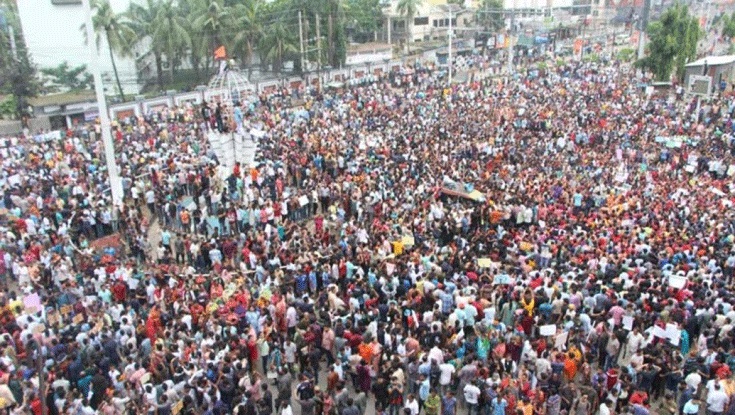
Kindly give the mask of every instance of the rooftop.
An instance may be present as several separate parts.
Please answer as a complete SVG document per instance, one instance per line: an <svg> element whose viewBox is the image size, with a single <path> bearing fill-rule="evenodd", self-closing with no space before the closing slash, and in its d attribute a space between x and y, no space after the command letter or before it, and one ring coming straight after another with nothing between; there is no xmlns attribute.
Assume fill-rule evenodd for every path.
<svg viewBox="0 0 735 415"><path fill-rule="evenodd" d="M37 96L39 97L30 98L28 101L30 105L35 107L56 106L60 106L79 103L92 102L96 100L95 93L92 91L78 91L74 92L71 92L56 94Z"/></svg>
<svg viewBox="0 0 735 415"><path fill-rule="evenodd" d="M735 63L735 55L724 55L720 56L709 56L690 63L686 64L686 67L691 67L704 66L705 62L710 66L715 66L724 65L728 64Z"/></svg>

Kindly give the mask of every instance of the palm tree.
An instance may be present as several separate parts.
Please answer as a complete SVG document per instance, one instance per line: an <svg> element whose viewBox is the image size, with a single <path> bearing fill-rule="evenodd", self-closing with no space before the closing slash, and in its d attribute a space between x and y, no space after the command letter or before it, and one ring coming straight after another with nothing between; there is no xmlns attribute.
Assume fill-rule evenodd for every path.
<svg viewBox="0 0 735 415"><path fill-rule="evenodd" d="M225 6L222 0L211 0L207 3L199 3L206 4L206 9L197 11L198 16L194 21L194 27L201 31L202 36L209 40L209 53L213 53L215 49L222 45L224 36L233 26L233 14L231 8Z"/></svg>
<svg viewBox="0 0 735 415"><path fill-rule="evenodd" d="M186 22L179 12L178 7L173 0L166 0L160 4L154 21L155 26L151 41L154 49L158 48L163 51L167 59L169 66L170 80L173 81L174 66L176 65L178 53L183 49L191 47L191 39L186 27Z"/></svg>
<svg viewBox="0 0 735 415"><path fill-rule="evenodd" d="M397 6L397 10L399 14L405 17L406 21L407 39L406 38L407 49L410 54L410 45L413 41L413 37L412 35L414 18L419 8L424 2L424 0L399 0Z"/></svg>
<svg viewBox="0 0 735 415"><path fill-rule="evenodd" d="M237 17L234 25L235 29L235 33L232 42L233 50L243 50L243 65L249 68L251 64L255 46L263 35L263 28L262 15L263 9L261 0L247 0L238 4L233 7L233 15Z"/></svg>
<svg viewBox="0 0 735 415"><path fill-rule="evenodd" d="M126 19L130 28L132 28L135 35L135 41L137 44L149 42L150 53L153 54L156 67L157 83L159 88L163 89L162 51L159 44L152 42L156 26L156 19L161 2L158 0L146 0L145 4L141 5L136 2L132 2L126 14Z"/></svg>
<svg viewBox="0 0 735 415"><path fill-rule="evenodd" d="M108 45L108 49L120 98L124 101L125 97L121 84L116 64L114 51L118 53L122 56L131 56L135 37L135 32L125 21L122 15L116 14L112 9L108 0L92 0L91 4L94 14L92 19L94 30L97 34L96 39L96 44L99 51L101 44L102 34L105 35ZM86 28L84 24L80 27L85 35L85 41L89 41L86 37Z"/></svg>
<svg viewBox="0 0 735 415"><path fill-rule="evenodd" d="M280 72L282 68L285 58L290 54L299 54L298 42L295 38L294 34L285 23L283 19L279 19L268 27L268 30L264 37L261 39L260 46L261 57L267 62L271 64L273 72Z"/></svg>

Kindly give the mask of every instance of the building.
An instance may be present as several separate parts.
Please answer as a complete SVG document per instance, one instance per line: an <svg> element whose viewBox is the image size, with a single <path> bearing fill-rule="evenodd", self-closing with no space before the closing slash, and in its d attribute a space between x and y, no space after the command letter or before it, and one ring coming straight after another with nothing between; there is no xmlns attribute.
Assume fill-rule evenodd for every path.
<svg viewBox="0 0 735 415"><path fill-rule="evenodd" d="M84 91L75 93L73 92L41 96L29 99L28 102L33 109L33 116L37 125L48 125L48 129L55 130L67 128L71 128L75 125L94 120L99 114L97 108L96 97L93 91Z"/></svg>
<svg viewBox="0 0 735 415"><path fill-rule="evenodd" d="M419 7L412 25L407 25L406 17L398 12L398 0L392 0L384 4L383 12L387 20L386 31L386 42L393 44L404 42L407 38L417 42L444 39L448 36L448 30L450 26L450 14L452 19L451 25L456 32L473 25L474 17L474 9L448 4L447 0L426 0Z"/></svg>
<svg viewBox="0 0 735 415"><path fill-rule="evenodd" d="M691 75L707 75L712 77L712 89L716 91L722 82L729 84L735 80L735 55L725 55L723 56L709 56L690 63L685 65L685 78L684 85L689 85L689 79Z"/></svg>
<svg viewBox="0 0 735 415"><path fill-rule="evenodd" d="M89 65L89 54L82 28L85 18L81 0L19 0L17 6L25 42L33 62L40 68L55 67L66 61L72 66ZM126 94L137 94L140 89L135 59L116 56L115 59L121 84ZM100 47L100 67L107 89L112 88L114 84L114 75L106 41L103 37ZM116 12L122 12L128 9L132 0L110 0L111 7ZM113 90L107 93L113 96Z"/></svg>

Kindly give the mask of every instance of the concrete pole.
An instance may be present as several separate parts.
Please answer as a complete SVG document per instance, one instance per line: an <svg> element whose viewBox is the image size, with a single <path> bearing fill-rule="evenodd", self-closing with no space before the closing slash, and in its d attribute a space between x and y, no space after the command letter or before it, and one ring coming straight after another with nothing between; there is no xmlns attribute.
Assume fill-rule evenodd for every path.
<svg viewBox="0 0 735 415"><path fill-rule="evenodd" d="M453 41L452 20L452 11L450 8L449 12L449 16L448 39L448 80L451 88L453 71L452 64L452 45Z"/></svg>
<svg viewBox="0 0 735 415"><path fill-rule="evenodd" d="M510 30L508 32L508 59L507 63L508 73L510 76L513 72L513 35L515 32L515 0L513 3L513 8L511 12Z"/></svg>
<svg viewBox="0 0 735 415"><path fill-rule="evenodd" d="M89 67L94 79L95 89L101 127L101 134L105 152L105 156L112 197L114 205L119 206L123 201L123 191L122 184L115 159L114 146L111 135L109 114L104 94L101 72L100 73L98 52L96 46L92 17L92 12L90 4L90 0L82 0L83 8L85 12L85 26L90 57L90 63Z"/></svg>
<svg viewBox="0 0 735 415"><path fill-rule="evenodd" d="M18 61L17 48L15 36L14 29L12 25L8 25L8 33L12 54L14 61Z"/></svg>
<svg viewBox="0 0 735 415"><path fill-rule="evenodd" d="M298 13L299 32L300 50L300 60L302 73L306 71L305 65L304 54L304 45L303 34L302 17L302 13L300 10Z"/></svg>
<svg viewBox="0 0 735 415"><path fill-rule="evenodd" d="M644 57L645 49L645 33L648 23L649 15L651 4L651 0L645 0L642 12L641 18L641 22L640 33L638 41L638 59L642 59Z"/></svg>

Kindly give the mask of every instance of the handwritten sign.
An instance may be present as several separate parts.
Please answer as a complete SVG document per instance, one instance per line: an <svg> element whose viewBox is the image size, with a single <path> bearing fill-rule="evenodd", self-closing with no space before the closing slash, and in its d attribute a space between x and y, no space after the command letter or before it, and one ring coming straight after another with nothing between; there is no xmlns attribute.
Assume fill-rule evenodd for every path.
<svg viewBox="0 0 735 415"><path fill-rule="evenodd" d="M42 310L41 300L38 294L34 293L24 297L23 302L26 309L26 312L33 313L37 312Z"/></svg>
<svg viewBox="0 0 735 415"><path fill-rule="evenodd" d="M173 415L178 415L183 409L184 404L183 400L179 400L175 405L173 405L171 410Z"/></svg>
<svg viewBox="0 0 735 415"><path fill-rule="evenodd" d="M491 258L479 258L477 259L478 267L483 268L487 268L491 267L492 262Z"/></svg>

